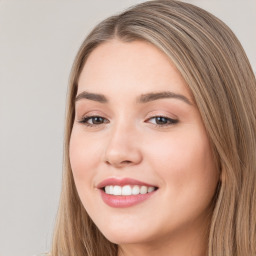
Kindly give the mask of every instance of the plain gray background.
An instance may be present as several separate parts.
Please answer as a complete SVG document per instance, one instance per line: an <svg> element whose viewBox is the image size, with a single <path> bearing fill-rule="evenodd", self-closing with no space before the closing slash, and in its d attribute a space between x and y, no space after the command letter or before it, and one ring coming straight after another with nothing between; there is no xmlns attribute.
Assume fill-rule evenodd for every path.
<svg viewBox="0 0 256 256"><path fill-rule="evenodd" d="M73 59L81 43L90 30L102 19L134 4L145 1L127 0L97 0L91 1L55 0L0 0L0 146L0 256L31 256L49 250L53 225L57 208L61 182L65 99L68 78ZM256 0L187 0L213 13L229 25L241 41L255 70L256 66Z"/></svg>

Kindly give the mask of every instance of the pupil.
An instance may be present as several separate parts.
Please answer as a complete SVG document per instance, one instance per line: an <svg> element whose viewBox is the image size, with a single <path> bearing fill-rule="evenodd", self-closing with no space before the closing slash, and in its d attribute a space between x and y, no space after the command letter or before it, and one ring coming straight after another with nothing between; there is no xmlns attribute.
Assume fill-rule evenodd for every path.
<svg viewBox="0 0 256 256"><path fill-rule="evenodd" d="M94 117L93 122L94 124L98 124L103 122L103 119L100 117Z"/></svg>
<svg viewBox="0 0 256 256"><path fill-rule="evenodd" d="M167 121L165 117L157 117L157 121L156 119L157 123L163 124L164 122L164 124L168 122Z"/></svg>

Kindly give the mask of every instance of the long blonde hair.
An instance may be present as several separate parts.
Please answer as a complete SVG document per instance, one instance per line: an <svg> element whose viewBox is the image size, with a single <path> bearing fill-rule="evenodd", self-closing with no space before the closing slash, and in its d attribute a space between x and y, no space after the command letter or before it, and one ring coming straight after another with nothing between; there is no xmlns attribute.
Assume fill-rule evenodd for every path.
<svg viewBox="0 0 256 256"><path fill-rule="evenodd" d="M74 101L77 91L77 84L79 76L89 54L99 45L114 38L127 42L142 40L150 42L166 54L176 66L186 81L193 95L201 115L212 145L213 151L221 173L220 184L216 192L216 197L209 235L208 256L249 256L256 255L256 119L256 84L254 74L244 51L238 40L229 28L217 18L205 11L190 4L172 0L157 0L143 3L133 7L118 15L110 17L97 25L84 41L75 59L70 77L70 83L66 113L66 126L63 183L52 247L52 256L117 256L117 245L111 243L103 236L86 212L78 196L74 182L70 165L68 152L70 136L74 119Z"/></svg>

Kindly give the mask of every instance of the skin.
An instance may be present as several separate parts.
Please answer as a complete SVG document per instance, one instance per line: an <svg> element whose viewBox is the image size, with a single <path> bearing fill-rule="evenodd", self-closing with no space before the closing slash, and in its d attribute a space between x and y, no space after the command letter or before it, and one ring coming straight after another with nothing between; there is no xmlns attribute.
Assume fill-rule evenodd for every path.
<svg viewBox="0 0 256 256"><path fill-rule="evenodd" d="M99 46L91 53L81 73L78 84L78 95L85 91L90 93L101 94L107 98L108 102L100 102L96 100L82 98L76 101L75 112L75 119L70 141L70 161L78 193L85 208L89 215L100 230L110 241L119 245L119 255L176 256L202 256L206 254L208 231L211 215L212 201L219 178L218 171L214 163L212 150L200 115L187 84L178 71L166 55L149 43L138 41L125 43L116 39ZM105 179L113 177L118 178L131 178L155 185L159 188L149 199L134 206L123 208L110 207L103 202L97 185ZM139 103L137 99L144 93L167 91L181 95L187 99L179 97L162 98L144 103ZM89 119L90 126L80 122L86 116L99 116L103 119ZM161 122L157 121L157 116L164 116ZM172 123L170 119L178 120Z"/></svg>

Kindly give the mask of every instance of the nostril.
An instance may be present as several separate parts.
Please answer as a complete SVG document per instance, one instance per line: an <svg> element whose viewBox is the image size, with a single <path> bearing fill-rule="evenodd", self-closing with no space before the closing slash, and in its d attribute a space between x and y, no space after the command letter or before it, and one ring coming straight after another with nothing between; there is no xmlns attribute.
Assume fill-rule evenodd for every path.
<svg viewBox="0 0 256 256"><path fill-rule="evenodd" d="M105 162L109 165L120 165L118 166L125 165L133 163L131 162L133 161L125 160L123 161L118 162L112 161L107 161Z"/></svg>
<svg viewBox="0 0 256 256"><path fill-rule="evenodd" d="M130 164L132 162L128 160L124 160L126 161L122 161L121 164Z"/></svg>

